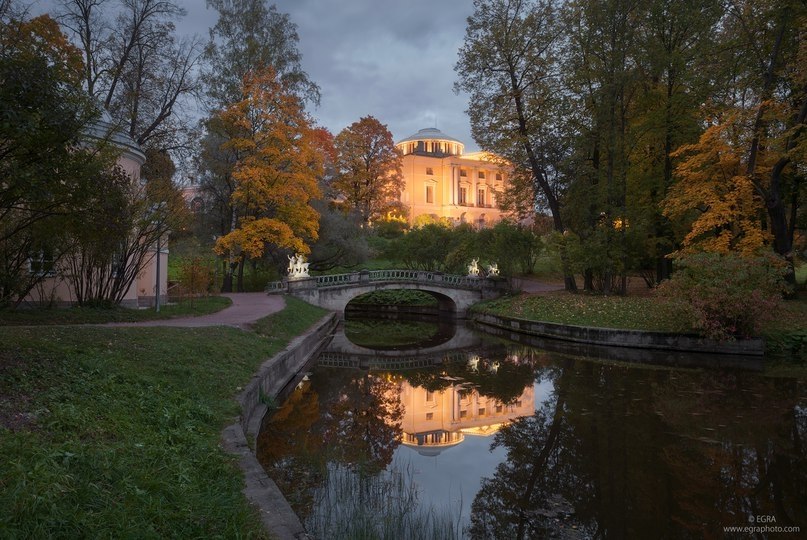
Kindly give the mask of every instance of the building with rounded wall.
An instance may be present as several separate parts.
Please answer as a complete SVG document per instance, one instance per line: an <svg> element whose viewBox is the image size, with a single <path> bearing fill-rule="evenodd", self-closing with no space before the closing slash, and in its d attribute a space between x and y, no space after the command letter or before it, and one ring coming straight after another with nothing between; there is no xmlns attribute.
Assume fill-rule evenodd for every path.
<svg viewBox="0 0 807 540"><path fill-rule="evenodd" d="M141 182L141 167L146 163L146 157L139 145L126 133L119 128L107 111L102 110L100 118L86 129L86 143L90 145L102 142L108 142L115 146L119 153L116 163L133 182ZM145 263L123 297L121 305L132 308L154 305L157 288L162 302L167 300L167 282L168 256L167 241L159 249L160 271L158 277L157 268L157 246L150 246ZM72 305L77 301L70 280L66 278L67 267L58 267L47 260L47 256L41 253L31 255L29 271L40 271L48 273L41 285L28 294L23 303L30 304L41 304Z"/></svg>
<svg viewBox="0 0 807 540"><path fill-rule="evenodd" d="M478 227L487 227L501 220L504 215L498 204L498 194L503 191L509 178L509 168L503 166L496 156L486 152L464 153L464 144L459 140L446 134L435 128L425 128L395 144L403 156L402 172L405 185L400 194L400 203L408 209L410 225L425 215L437 219L446 218L453 224L468 223Z"/></svg>

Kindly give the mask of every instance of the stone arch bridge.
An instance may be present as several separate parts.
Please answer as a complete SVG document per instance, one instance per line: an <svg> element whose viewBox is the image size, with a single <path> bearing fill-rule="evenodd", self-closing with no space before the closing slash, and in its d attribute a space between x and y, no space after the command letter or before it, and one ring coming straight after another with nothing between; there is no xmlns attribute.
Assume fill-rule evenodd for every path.
<svg viewBox="0 0 807 540"><path fill-rule="evenodd" d="M353 273L291 279L269 284L268 292L286 292L309 303L343 314L348 303L356 297L376 290L393 289L403 289L418 290L436 297L440 313L461 318L465 318L471 305L483 300L495 298L510 290L507 280L454 275L437 272L414 270L384 270L370 271L365 270Z"/></svg>

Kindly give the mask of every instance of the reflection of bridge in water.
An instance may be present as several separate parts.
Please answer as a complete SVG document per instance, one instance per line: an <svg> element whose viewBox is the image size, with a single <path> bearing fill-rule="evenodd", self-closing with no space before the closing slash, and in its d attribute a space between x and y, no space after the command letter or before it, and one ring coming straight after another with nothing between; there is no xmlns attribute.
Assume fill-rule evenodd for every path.
<svg viewBox="0 0 807 540"><path fill-rule="evenodd" d="M471 350L482 346L482 338L463 325L457 325L451 338L438 345L398 350L378 350L357 345L349 340L343 331L337 332L325 349L321 352L317 363L322 366L361 369L403 370L408 369L433 367L447 361L466 361Z"/></svg>
<svg viewBox="0 0 807 540"><path fill-rule="evenodd" d="M465 317L470 306L482 300L498 297L509 289L508 281L501 279L492 279L446 274L439 272L412 270L384 270L364 271L345 274L300 278L271 283L266 289L270 292L286 292L307 302L341 313L352 299L363 294L379 290L394 289L418 290L431 295L437 300L440 311L461 317Z"/></svg>

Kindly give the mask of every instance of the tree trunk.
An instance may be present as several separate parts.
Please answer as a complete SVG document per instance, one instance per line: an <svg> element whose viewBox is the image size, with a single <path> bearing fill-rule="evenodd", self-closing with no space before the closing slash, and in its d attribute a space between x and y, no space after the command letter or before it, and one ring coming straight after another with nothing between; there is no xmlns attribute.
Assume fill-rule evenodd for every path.
<svg viewBox="0 0 807 540"><path fill-rule="evenodd" d="M244 266L243 262L238 266L237 283L237 292L245 292L244 285Z"/></svg>

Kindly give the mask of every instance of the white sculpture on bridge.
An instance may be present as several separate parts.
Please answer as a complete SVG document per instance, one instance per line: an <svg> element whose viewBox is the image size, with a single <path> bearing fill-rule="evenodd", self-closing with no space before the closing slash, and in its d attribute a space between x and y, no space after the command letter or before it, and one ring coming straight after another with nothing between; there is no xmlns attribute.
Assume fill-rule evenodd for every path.
<svg viewBox="0 0 807 540"><path fill-rule="evenodd" d="M468 276L471 277L479 277L480 269L479 271L478 263L478 259L474 257L468 267Z"/></svg>
<svg viewBox="0 0 807 540"><path fill-rule="evenodd" d="M490 276L499 276L499 271L497 263L494 263L488 266L487 275Z"/></svg>
<svg viewBox="0 0 807 540"><path fill-rule="evenodd" d="M309 277L309 263L307 262L303 254L296 254L293 256L286 256L289 260L288 275L289 279L297 279Z"/></svg>

